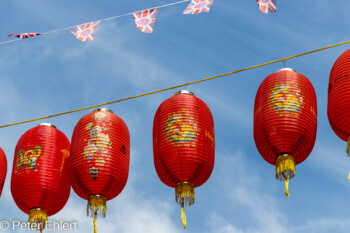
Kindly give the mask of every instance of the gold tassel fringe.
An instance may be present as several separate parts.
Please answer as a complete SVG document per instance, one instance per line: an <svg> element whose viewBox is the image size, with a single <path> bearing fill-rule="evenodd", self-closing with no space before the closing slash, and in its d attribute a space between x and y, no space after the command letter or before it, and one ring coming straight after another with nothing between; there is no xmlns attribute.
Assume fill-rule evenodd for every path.
<svg viewBox="0 0 350 233"><path fill-rule="evenodd" d="M190 183L186 182L182 182L182 183L177 184L175 191L175 198L176 202L180 205L185 204L183 205L189 206L193 205L195 201L195 197L194 186Z"/></svg>
<svg viewBox="0 0 350 233"><path fill-rule="evenodd" d="M103 196L99 195L91 195L88 200L87 211L87 216L94 218L93 223L93 227L94 233L98 233L97 228L97 216L105 217L107 213L106 200L107 199Z"/></svg>
<svg viewBox="0 0 350 233"><path fill-rule="evenodd" d="M186 215L185 216L184 206L190 206L194 204L195 200L195 195L194 188L193 184L186 182L181 182L183 183L178 183L175 190L175 199L178 204L181 205L181 218L184 228L188 227L187 226Z"/></svg>
<svg viewBox="0 0 350 233"><path fill-rule="evenodd" d="M87 216L89 216L93 218L95 218L98 216L105 217L107 213L106 202L106 198L100 195L91 195L88 200L87 211Z"/></svg>
<svg viewBox="0 0 350 233"><path fill-rule="evenodd" d="M30 210L28 222L29 222L31 229L35 230L39 230L41 232L44 228L45 230L47 219L47 214L45 210L38 208L34 208Z"/></svg>
<svg viewBox="0 0 350 233"><path fill-rule="evenodd" d="M288 189L289 185L289 180L294 177L295 173L295 162L294 158L291 155L285 154L277 157L276 162L276 179L283 181L285 181L285 196L286 198L290 196Z"/></svg>

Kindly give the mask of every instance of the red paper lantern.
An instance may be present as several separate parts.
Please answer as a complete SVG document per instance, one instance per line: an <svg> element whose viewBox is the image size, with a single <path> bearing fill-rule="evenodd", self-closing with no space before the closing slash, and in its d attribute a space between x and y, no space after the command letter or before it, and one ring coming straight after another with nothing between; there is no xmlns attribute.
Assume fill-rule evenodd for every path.
<svg viewBox="0 0 350 233"><path fill-rule="evenodd" d="M191 92L185 90L174 93L174 96L164 101L159 107L155 115L153 129L154 162L157 173L163 183L175 189L175 195L176 201L181 207L181 214L184 227L186 227L186 218L184 212L184 205L190 206L195 203L194 188L204 184L210 176L213 169L215 156L215 139L213 119L210 111L206 104Z"/></svg>
<svg viewBox="0 0 350 233"><path fill-rule="evenodd" d="M72 178L72 187L76 194L82 198L88 201L87 214L94 218L94 232L97 232L96 223L96 219L98 215L106 217L106 201L113 199L121 192L126 184L128 177L130 158L130 138L128 129L123 120L116 115L111 110L104 108L96 110L85 116L78 122L73 132L71 148L72 164L73 175Z"/></svg>
<svg viewBox="0 0 350 233"><path fill-rule="evenodd" d="M12 195L18 207L24 212L29 215L29 221L31 225L31 229L41 230L45 228L47 217L55 214L61 210L69 199L71 183L70 180L70 143L66 136L54 126L48 123L42 123L37 126L25 132L19 140L16 147L11 180L11 189Z"/></svg>
<svg viewBox="0 0 350 233"><path fill-rule="evenodd" d="M6 177L7 173L7 161L6 156L3 150L2 149L1 147L0 150L0 197L2 193L2 192Z"/></svg>
<svg viewBox="0 0 350 233"><path fill-rule="evenodd" d="M347 147L347 153L350 157L350 125L348 120L350 120L350 49L341 54L334 64L330 74L328 92L328 118L331 126L334 132L343 140L348 142ZM348 178L350 182L350 173Z"/></svg>
<svg viewBox="0 0 350 233"><path fill-rule="evenodd" d="M306 77L289 68L285 68L267 77L260 86L256 95L254 111L254 139L258 150L263 158L271 164L276 166L276 179L285 181L285 195L289 197L288 188L288 181L295 176L295 166L305 160L311 152L315 143L317 126L317 105L315 92L311 83Z"/></svg>

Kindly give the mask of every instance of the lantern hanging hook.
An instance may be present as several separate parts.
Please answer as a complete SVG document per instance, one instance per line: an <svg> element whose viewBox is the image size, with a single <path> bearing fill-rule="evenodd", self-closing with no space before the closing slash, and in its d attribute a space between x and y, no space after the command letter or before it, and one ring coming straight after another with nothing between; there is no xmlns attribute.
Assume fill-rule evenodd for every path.
<svg viewBox="0 0 350 233"><path fill-rule="evenodd" d="M187 83L186 81L185 86L185 90L187 90L188 81Z"/></svg>
<svg viewBox="0 0 350 233"><path fill-rule="evenodd" d="M282 60L282 62L285 69L286 67L286 60Z"/></svg>

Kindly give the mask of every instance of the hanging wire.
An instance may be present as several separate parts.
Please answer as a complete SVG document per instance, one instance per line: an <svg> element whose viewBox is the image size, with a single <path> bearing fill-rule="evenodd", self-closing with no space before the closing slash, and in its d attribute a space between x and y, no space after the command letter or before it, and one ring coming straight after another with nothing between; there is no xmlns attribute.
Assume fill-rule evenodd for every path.
<svg viewBox="0 0 350 233"><path fill-rule="evenodd" d="M181 1L175 2L163 5L157 6L150 8L145 9L132 12L120 15L114 16L108 18L98 19L100 20L90 21L90 22L107 21L123 17L127 16L132 15L137 12L147 10L156 8L158 9L175 5L190 1L191 0L183 0ZM41 33L40 37L41 36L57 32L72 29L84 24L89 23L88 22L80 24L74 26L70 26L58 29L55 29L51 31ZM0 42L0 45L15 42L21 40L23 40L19 38L15 39L2 42Z"/></svg>
<svg viewBox="0 0 350 233"><path fill-rule="evenodd" d="M0 126L0 128L3 128L18 125L45 119L49 117L51 118L68 114L99 107L125 101L142 97L170 90L195 84L219 78L233 74L257 68L284 61L299 57L318 52L324 50L336 47L342 45L350 43L350 40L332 45L302 53L284 58L268 62L237 70L222 74L202 79L190 82L186 82L186 83L162 89L133 96L121 99L103 103L102 104L94 105L78 109L60 113L42 117L32 119L14 123L9 124Z"/></svg>
<svg viewBox="0 0 350 233"><path fill-rule="evenodd" d="M284 68L286 68L286 62L287 61L283 60L282 61Z"/></svg>

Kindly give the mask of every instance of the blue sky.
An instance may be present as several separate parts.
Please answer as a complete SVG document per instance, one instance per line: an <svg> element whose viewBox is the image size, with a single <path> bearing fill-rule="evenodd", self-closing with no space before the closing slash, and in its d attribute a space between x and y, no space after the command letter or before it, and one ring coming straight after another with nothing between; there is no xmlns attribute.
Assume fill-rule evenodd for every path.
<svg viewBox="0 0 350 233"><path fill-rule="evenodd" d="M350 4L348 0L327 1L277 0L278 13L266 15L259 11L255 1L215 0L210 12L192 16L181 14L187 3L159 10L153 35L145 34L137 30L131 16L101 23L92 43L76 40L69 30L0 46L0 125L48 115L106 102L184 83L270 61L344 41L349 39L346 32L350 25L348 14ZM180 218L180 209L174 200L174 190L162 184L158 178L153 164L152 133L153 117L159 105L173 94L174 90L108 106L129 126L131 138L131 159L129 180L124 190L119 196L108 203L108 213L106 219L97 221L99 232L172 233L178 232L197 233L300 233L347 232L350 226L350 217L348 209L350 202L350 185L347 181L350 164L345 151L346 143L337 138L329 126L327 115L327 89L330 70L337 57L350 46L346 45L288 61L286 65L306 76L314 85L318 102L318 129L315 147L308 159L297 167L295 177L290 183L291 198L284 199L284 183L274 179L275 168L263 160L256 149L253 138L253 114L255 93L264 78L283 67L282 63L275 64L188 87L210 107L214 118L216 137L216 155L215 166L211 177L206 184L196 189L196 203L187 210L188 229L183 230ZM50 0L2 0L0 6L2 14L1 37L17 32L44 32L172 2L168 0L157 1L151 0L90 1ZM8 175L0 202L0 220L27 220L27 216L18 209L10 194L10 176L16 143L24 132L43 121L0 129L0 144L8 157ZM92 220L85 215L86 201L79 198L72 190L68 204L50 220L78 221L78 232L92 232ZM77 121L91 110L48 119L70 138Z"/></svg>

